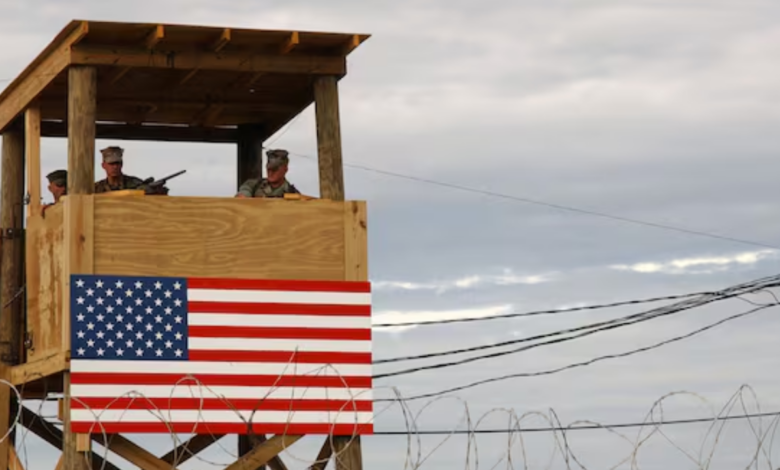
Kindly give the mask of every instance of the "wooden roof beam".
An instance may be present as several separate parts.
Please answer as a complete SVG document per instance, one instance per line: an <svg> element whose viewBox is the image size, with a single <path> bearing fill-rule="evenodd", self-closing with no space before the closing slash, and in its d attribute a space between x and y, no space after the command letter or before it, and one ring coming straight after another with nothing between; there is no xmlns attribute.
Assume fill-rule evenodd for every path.
<svg viewBox="0 0 780 470"><path fill-rule="evenodd" d="M131 69L131 67L124 67L115 71L111 74L106 77L104 81L107 85L112 86L124 77Z"/></svg>
<svg viewBox="0 0 780 470"><path fill-rule="evenodd" d="M193 119L190 125L200 127L212 127L214 122L224 110L225 106L224 104L220 104L212 103L203 108Z"/></svg>
<svg viewBox="0 0 780 470"><path fill-rule="evenodd" d="M144 141L187 142L220 143L236 143L238 139L238 132L236 128L219 127L205 128L163 125L136 125L121 123L107 123L97 122L96 127L96 135L97 139L118 140ZM46 137L52 137L67 138L67 122L41 121L41 136Z"/></svg>
<svg viewBox="0 0 780 470"><path fill-rule="evenodd" d="M211 50L216 53L220 52L231 40L231 30L228 28L224 28L220 36L211 47Z"/></svg>
<svg viewBox="0 0 780 470"><path fill-rule="evenodd" d="M281 48L280 53L283 55L289 53L295 46L299 44L300 40L299 39L299 32L292 32L290 37L285 41Z"/></svg>
<svg viewBox="0 0 780 470"><path fill-rule="evenodd" d="M354 50L361 44L360 35L353 35L342 48L342 55L348 55Z"/></svg>
<svg viewBox="0 0 780 470"><path fill-rule="evenodd" d="M148 50L154 49L164 37L164 29L163 25L157 25L150 33L145 40L145 44Z"/></svg>
<svg viewBox="0 0 780 470"><path fill-rule="evenodd" d="M31 101L38 95L62 72L66 69L69 64L71 47L79 43L88 33L88 25L87 21L82 21L69 31L64 32L63 37L58 37L53 40L42 54L35 59L29 68L15 79L0 95L0 131L4 130L19 114L23 112Z"/></svg>
<svg viewBox="0 0 780 470"><path fill-rule="evenodd" d="M79 45L71 49L71 63L81 65L106 65L118 67L138 67L189 70L195 69L246 72L280 73L342 76L346 74L346 57L341 57L300 55L296 56L287 55L283 56L253 55L224 52L220 54L192 50L173 53L157 54L135 48L120 48Z"/></svg>

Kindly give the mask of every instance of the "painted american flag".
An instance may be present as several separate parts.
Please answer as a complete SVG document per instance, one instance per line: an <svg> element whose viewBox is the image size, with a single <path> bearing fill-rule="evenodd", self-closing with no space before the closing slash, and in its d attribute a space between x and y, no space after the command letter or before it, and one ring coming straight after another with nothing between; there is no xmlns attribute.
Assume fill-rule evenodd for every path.
<svg viewBox="0 0 780 470"><path fill-rule="evenodd" d="M71 343L71 423L74 433L250 433L285 434L369 434L373 432L371 328L371 291L369 282L287 281L89 275L72 275L70 291Z"/></svg>

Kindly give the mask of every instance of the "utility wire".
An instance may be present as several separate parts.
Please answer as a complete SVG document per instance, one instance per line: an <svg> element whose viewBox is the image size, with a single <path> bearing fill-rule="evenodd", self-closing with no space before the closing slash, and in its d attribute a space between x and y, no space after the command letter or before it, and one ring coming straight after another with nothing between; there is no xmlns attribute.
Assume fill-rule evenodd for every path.
<svg viewBox="0 0 780 470"><path fill-rule="evenodd" d="M603 424L591 424L568 427L551 427L529 428L501 429L448 430L414 430L413 435L488 434L501 434L547 432L559 432L610 429L673 425L704 423L733 420L780 416L780 412L766 412L751 414L726 416L714 418L695 418L646 422ZM372 435L397 436L408 436L411 431L374 431Z"/></svg>
<svg viewBox="0 0 780 470"><path fill-rule="evenodd" d="M780 275L766 278L734 286L715 294L701 296L697 299L681 301L671 305L657 308L619 318L544 334L496 343L431 353L375 360L373 364L378 364L432 358L485 350L559 336L571 333L583 332L573 336L554 339L543 343L539 343L508 351L504 351L465 359L448 363L425 366L388 373L375 375L375 379L404 374L430 369L458 365L478 360L497 357L518 352L545 345L568 341L600 332L629 325L680 312L711 303L780 285Z"/></svg>
<svg viewBox="0 0 780 470"><path fill-rule="evenodd" d="M422 183L434 185L503 199L543 206L556 209L609 219L643 226L679 232L687 234L760 247L780 250L778 246L727 236L721 235L659 223L651 222L585 209L518 196L461 185L408 175L356 164L341 163L343 166ZM317 159L307 155L292 153L289 154L315 160Z"/></svg>
<svg viewBox="0 0 780 470"><path fill-rule="evenodd" d="M697 292L688 294L672 295L652 298L621 301L605 304L600 304L569 308L565 309L557 309L543 310L478 317L472 317L453 319L424 321L420 322L387 323L373 324L373 328L408 326L421 326L480 321L487 321L501 319L555 314L568 313L580 311L603 309L629 305L634 305L669 300L675 300L705 295L714 295L714 292Z"/></svg>
<svg viewBox="0 0 780 470"><path fill-rule="evenodd" d="M554 374L576 368L588 366L606 360L627 357L636 354L659 348L666 345L686 339L690 338L727 322L735 320L758 312L780 304L776 302L774 303L760 306L752 309L720 320L693 331L684 335L677 336L645 347L639 348L616 354L600 356L586 361L575 363L560 367L543 371L523 373L509 374L473 382L466 385L462 385L439 391L403 398L403 401L410 401L439 396L495 382L516 378L534 377ZM397 401L396 399L375 399L374 402L390 402Z"/></svg>

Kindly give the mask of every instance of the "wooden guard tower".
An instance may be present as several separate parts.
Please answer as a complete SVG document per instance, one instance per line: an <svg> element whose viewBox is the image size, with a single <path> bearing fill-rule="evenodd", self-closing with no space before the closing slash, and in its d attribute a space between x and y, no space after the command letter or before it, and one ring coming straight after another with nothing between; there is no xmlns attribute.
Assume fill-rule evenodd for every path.
<svg viewBox="0 0 780 470"><path fill-rule="evenodd" d="M366 35L236 29L175 25L72 21L0 95L0 131L2 135L2 248L0 344L2 378L14 385L24 399L41 399L59 392L63 432L24 407L20 424L63 451L58 467L65 470L87 468L90 455L93 468L116 469L90 449L92 440L104 445L102 433L76 434L70 429L70 274L227 277L231 278L330 281L367 281L366 203L344 200L337 83L346 73L346 56L370 36ZM96 139L237 143L237 185L254 175L266 139L314 102L321 197L297 200L159 196L94 194ZM67 137L68 195L41 215L41 137ZM229 470L285 469L277 454L303 436L280 434L254 439L239 435L239 458ZM315 468L323 469L333 452L339 452L336 469L361 470L360 437L326 436ZM111 434L107 446L141 469L172 469L174 451L159 458L118 434ZM0 436L6 432L21 405L14 390L0 384ZM13 467L16 457L12 436L0 443L0 470ZM215 442L213 435L197 435L185 444L193 454ZM180 451L178 465L191 456Z"/></svg>

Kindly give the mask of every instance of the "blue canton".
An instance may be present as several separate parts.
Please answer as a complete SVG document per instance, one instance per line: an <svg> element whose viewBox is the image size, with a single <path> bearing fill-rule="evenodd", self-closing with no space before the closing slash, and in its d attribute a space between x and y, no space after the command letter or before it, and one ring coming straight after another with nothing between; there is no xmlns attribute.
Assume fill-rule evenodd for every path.
<svg viewBox="0 0 780 470"><path fill-rule="evenodd" d="M70 296L71 328L71 358L97 360L170 360L188 361L187 284L185 278L82 275L72 275Z"/></svg>

